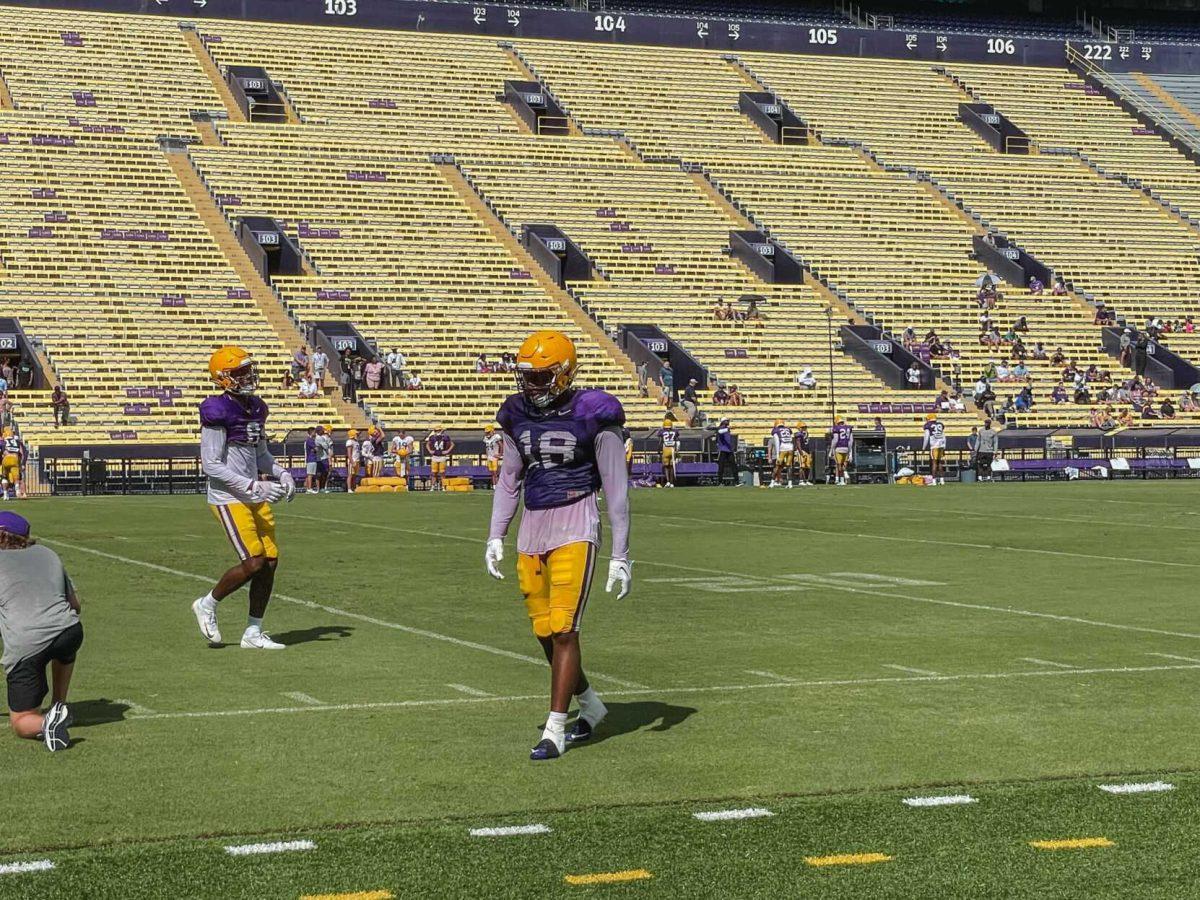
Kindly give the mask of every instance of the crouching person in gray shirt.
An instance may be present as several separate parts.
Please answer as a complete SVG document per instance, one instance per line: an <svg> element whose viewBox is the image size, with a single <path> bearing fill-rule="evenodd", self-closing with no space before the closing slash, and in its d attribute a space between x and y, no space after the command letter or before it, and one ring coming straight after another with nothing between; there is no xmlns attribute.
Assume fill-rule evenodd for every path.
<svg viewBox="0 0 1200 900"><path fill-rule="evenodd" d="M30 525L20 514L0 511L0 639L4 643L0 662L6 675L10 725L19 737L42 740L52 753L70 744L67 727L72 723L66 700L76 654L83 640L78 598L58 554L30 539ZM52 707L43 715L39 709L48 691L47 666L52 675Z"/></svg>

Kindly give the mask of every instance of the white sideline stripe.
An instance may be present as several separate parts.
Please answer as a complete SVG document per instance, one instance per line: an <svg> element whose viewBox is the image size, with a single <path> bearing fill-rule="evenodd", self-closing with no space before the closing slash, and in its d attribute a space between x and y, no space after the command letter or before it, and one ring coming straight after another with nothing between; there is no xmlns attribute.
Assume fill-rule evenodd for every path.
<svg viewBox="0 0 1200 900"><path fill-rule="evenodd" d="M489 697L494 696L489 693L469 686L460 684L448 683L446 686L459 691L465 694L477 697Z"/></svg>
<svg viewBox="0 0 1200 900"><path fill-rule="evenodd" d="M1077 669L1078 667L1068 664L1038 658L1026 657L1024 658L1018 658L1022 661L1029 662L1038 665L1043 665L1065 669Z"/></svg>
<svg viewBox="0 0 1200 900"><path fill-rule="evenodd" d="M1200 640L1200 634L1107 622L1009 607L1001 607L925 597L866 588L857 588L839 584L822 585L832 590L966 609L999 613L1114 629L1118 630ZM322 522L336 522L387 531L438 537L470 543L485 543L484 539L454 534L435 532L369 523L357 523L344 520L326 519L281 512L279 515ZM752 579L758 577L744 573L642 559L634 561L641 564L678 570ZM945 543L925 540L873 535L856 535L840 532L816 532L839 537L878 537L883 540L909 540L926 543ZM1101 559L1112 561L1129 561L1124 558L1068 553L1064 551L1062 555ZM687 520L712 524L755 524L749 523L694 519ZM1164 562L1160 564L1200 568L1200 564L1176 562ZM682 517L667 516L645 513L636 514L654 518L678 519ZM968 546L984 549L1007 549L1018 550L1022 548L1001 548L981 544ZM784 526L763 526L791 530L797 530ZM1138 562L1158 563L1161 561L1131 560ZM1058 552L1032 550L1028 552ZM104 553L83 548L88 552ZM151 564L136 563L157 568Z"/></svg>
<svg viewBox="0 0 1200 900"><path fill-rule="evenodd" d="M120 704L124 704L130 712L139 715L147 715L154 714L155 710L149 708L128 699L122 698L114 698L114 703Z"/></svg>
<svg viewBox="0 0 1200 900"><path fill-rule="evenodd" d="M1101 790L1113 794L1120 794L1150 792L1161 792L1173 790L1174 784L1159 781L1152 782L1115 784L1107 785L1096 785Z"/></svg>
<svg viewBox="0 0 1200 900"><path fill-rule="evenodd" d="M1200 564L1169 560L1159 560L1094 554L1046 549L942 540L937 539L823 530L814 528L735 520L715 520L690 517L672 516L634 511L634 515L659 519L682 519L694 523L755 528L813 534L841 538L850 538L956 547L981 550L1014 552L1096 560L1111 562L1124 562L1190 568L1200 568Z"/></svg>
<svg viewBox="0 0 1200 900"><path fill-rule="evenodd" d="M266 854L285 852L315 850L317 845L311 840L293 840L295 841L273 842L226 846L225 850L227 854L236 856Z"/></svg>
<svg viewBox="0 0 1200 900"><path fill-rule="evenodd" d="M937 806L967 804L976 803L978 799L966 794L959 795L947 795L904 798L901 802L911 807L933 807Z"/></svg>
<svg viewBox="0 0 1200 900"><path fill-rule="evenodd" d="M881 664L882 667L919 675L935 676L940 674L934 671L894 664Z"/></svg>
<svg viewBox="0 0 1200 900"><path fill-rule="evenodd" d="M404 625L276 592L272 597L301 606L403 632L536 665L540 667L547 666L546 660L476 642L466 640L424 629ZM211 584L213 579L208 576L199 575L69 542L41 537L42 542L187 579ZM589 670L588 676L624 687L645 689L645 685Z"/></svg>
<svg viewBox="0 0 1200 900"><path fill-rule="evenodd" d="M989 519L1001 518L1037 521L1045 521L1045 517L1029 514L978 512L955 508L941 507L934 508L913 506L895 506L889 503L887 509L909 511L928 514L934 512L960 516ZM1058 521L1097 525L1127 526L1135 523L1098 519L1093 517L1056 515L1053 517ZM845 502L839 499L835 503L838 508L846 507L879 511L876 505ZM1156 522L1153 527L1174 530L1194 531L1194 526L1168 525ZM1126 502L1124 501L1106 501L1110 502Z"/></svg>
<svg viewBox="0 0 1200 900"><path fill-rule="evenodd" d="M1168 659L1198 663L1200 663L1200 658L1157 652L1147 652L1147 655Z"/></svg>
<svg viewBox="0 0 1200 900"><path fill-rule="evenodd" d="M606 692L605 696L615 697L707 693L728 693L766 689L844 687L878 685L1049 677L1072 675L1128 674L1200 670L1200 664L1059 670L1045 669L1013 672L901 677L883 677L802 681L772 681L749 684L679 687L656 689L629 689ZM352 703L321 706L299 706L157 713L149 716L131 716L125 721L232 717L265 714L291 714L313 712L412 708L534 701L545 701L545 694L473 697Z"/></svg>
<svg viewBox="0 0 1200 900"><path fill-rule="evenodd" d="M32 861L0 864L0 875L18 874L25 873L51 870L55 868L54 863L48 859Z"/></svg>
<svg viewBox="0 0 1200 900"><path fill-rule="evenodd" d="M538 823L529 825L471 828L469 834L473 837L496 837L550 833L551 829L545 824Z"/></svg>
<svg viewBox="0 0 1200 900"><path fill-rule="evenodd" d="M282 692L282 696L295 700L301 703L313 706L321 706L328 705L308 694L301 692Z"/></svg>
<svg viewBox="0 0 1200 900"><path fill-rule="evenodd" d="M794 679L779 674L771 671L763 670L742 670L747 674L756 676L779 682L790 683L794 682Z"/></svg>
<svg viewBox="0 0 1200 900"><path fill-rule="evenodd" d="M757 807L738 809L701 812L693 812L693 817L701 821L707 822L733 820L773 816L774 814L768 809Z"/></svg>

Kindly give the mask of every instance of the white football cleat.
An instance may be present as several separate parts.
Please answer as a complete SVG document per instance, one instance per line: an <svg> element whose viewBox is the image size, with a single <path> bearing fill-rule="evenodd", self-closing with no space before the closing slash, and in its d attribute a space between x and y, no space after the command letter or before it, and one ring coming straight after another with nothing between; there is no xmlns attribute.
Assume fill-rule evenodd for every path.
<svg viewBox="0 0 1200 900"><path fill-rule="evenodd" d="M240 646L245 649L279 650L285 648L285 645L272 640L268 634L259 630L255 630L247 629L242 637Z"/></svg>
<svg viewBox="0 0 1200 900"><path fill-rule="evenodd" d="M198 598L192 605L192 610L196 617L202 635L210 644L221 644L221 637L216 618L215 611L211 612L205 609L202 602L204 598Z"/></svg>

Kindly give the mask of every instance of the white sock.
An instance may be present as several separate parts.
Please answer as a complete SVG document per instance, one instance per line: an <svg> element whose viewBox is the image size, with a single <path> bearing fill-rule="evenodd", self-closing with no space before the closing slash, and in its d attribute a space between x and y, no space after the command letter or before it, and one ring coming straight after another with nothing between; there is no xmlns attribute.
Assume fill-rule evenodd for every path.
<svg viewBox="0 0 1200 900"><path fill-rule="evenodd" d="M607 712L607 708L590 685L585 691L578 695L578 699L580 707L580 716L593 726L603 719Z"/></svg>
<svg viewBox="0 0 1200 900"><path fill-rule="evenodd" d="M563 712L555 712L551 711L548 715L542 736L543 740L548 739L554 742L561 750L565 744L565 730L567 717L567 713Z"/></svg>
<svg viewBox="0 0 1200 900"><path fill-rule="evenodd" d="M248 619L247 631L252 631L259 632L261 631L263 619L250 616Z"/></svg>
<svg viewBox="0 0 1200 900"><path fill-rule="evenodd" d="M215 613L218 603L211 591L203 597L200 602L201 608L210 613Z"/></svg>

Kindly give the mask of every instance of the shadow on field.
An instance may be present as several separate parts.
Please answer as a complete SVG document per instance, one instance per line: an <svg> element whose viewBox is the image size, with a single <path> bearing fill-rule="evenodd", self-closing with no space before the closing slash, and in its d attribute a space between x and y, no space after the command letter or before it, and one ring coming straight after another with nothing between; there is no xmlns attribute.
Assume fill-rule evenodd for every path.
<svg viewBox="0 0 1200 900"><path fill-rule="evenodd" d="M658 701L637 701L624 703L608 702L608 714L589 743L594 744L616 737L638 731L650 726L649 731L666 731L684 721L699 710L691 707L676 706Z"/></svg>
<svg viewBox="0 0 1200 900"><path fill-rule="evenodd" d="M317 626L309 629L294 630L281 633L275 633L271 635L272 639L284 644L289 645L318 641L326 641L339 638L345 638L350 636L354 629L352 626Z"/></svg>
<svg viewBox="0 0 1200 900"><path fill-rule="evenodd" d="M130 708L126 703L102 698L93 700L71 701L68 697L68 703L73 722L73 727L84 727L107 724L123 721L126 717L126 713Z"/></svg>

